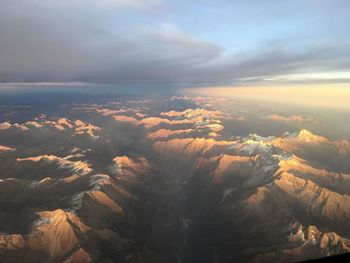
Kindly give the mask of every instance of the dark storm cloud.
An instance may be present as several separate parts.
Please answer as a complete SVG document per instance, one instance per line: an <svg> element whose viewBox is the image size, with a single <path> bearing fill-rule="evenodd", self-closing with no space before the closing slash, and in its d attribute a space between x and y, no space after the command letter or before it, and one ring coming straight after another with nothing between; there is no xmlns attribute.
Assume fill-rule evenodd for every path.
<svg viewBox="0 0 350 263"><path fill-rule="evenodd" d="M280 75L302 72L348 71L350 66L350 47L345 43L325 43L321 45L313 43L296 48L291 48L289 43L273 46L269 45L246 51L228 51L220 44L202 40L182 31L172 23L162 23L150 26L143 25L133 26L134 22L123 19L115 19L116 27L113 31L99 23L92 9L97 8L116 8L121 17L125 17L126 12L132 14L137 7L139 16L146 17L155 13L144 7L163 8L163 1L140 1L122 0L86 1L82 11L78 9L84 1L77 1L72 5L67 2L41 1L5 0L0 2L0 82L84 82L113 84L130 83L157 83L203 85L214 84L227 84L256 81ZM93 13L91 17L83 15Z"/></svg>

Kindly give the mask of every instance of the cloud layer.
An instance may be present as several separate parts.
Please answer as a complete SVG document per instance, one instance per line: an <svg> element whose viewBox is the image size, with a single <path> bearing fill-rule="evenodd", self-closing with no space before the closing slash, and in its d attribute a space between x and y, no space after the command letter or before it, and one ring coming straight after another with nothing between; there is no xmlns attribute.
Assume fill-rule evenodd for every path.
<svg viewBox="0 0 350 263"><path fill-rule="evenodd" d="M247 6L240 1L235 5L224 1L220 9L203 0L203 5L207 9L180 2L156 0L108 0L98 1L94 0L82 1L5 0L0 2L0 82L79 82L113 84L168 84L196 86L201 85L223 85L261 83L291 83L323 83L350 82L350 78L339 78L337 72L350 72L350 42L345 36L349 29L338 27L335 31L342 32L344 36L332 41L326 37L327 29L321 22L335 16L320 8L329 6L328 1L323 1L313 15L315 30L320 30L320 35L308 41L296 37L285 38L283 33L266 31L266 39L251 37L252 46L245 48L240 47L250 38L242 38L253 31L249 22L242 20L239 29L231 29L221 33L220 26L226 29L231 22L233 26L238 21L226 21L226 17L230 11L242 8L248 13ZM333 11L338 13L340 19L347 21L338 5L349 5L335 0ZM203 22L207 27L201 28L194 26L188 21L192 14L191 20L208 20ZM261 5L250 1L250 7L254 12L261 9ZM299 73L313 73L314 78L309 80ZM290 17L282 22L288 30ZM226 44L234 40L236 48L231 48ZM277 10L263 11L270 16ZM266 7L273 7L271 0ZM328 77L324 79L324 72L328 72ZM294 78L287 78L292 73ZM321 14L325 17L317 18ZM256 25L255 30L260 31Z"/></svg>

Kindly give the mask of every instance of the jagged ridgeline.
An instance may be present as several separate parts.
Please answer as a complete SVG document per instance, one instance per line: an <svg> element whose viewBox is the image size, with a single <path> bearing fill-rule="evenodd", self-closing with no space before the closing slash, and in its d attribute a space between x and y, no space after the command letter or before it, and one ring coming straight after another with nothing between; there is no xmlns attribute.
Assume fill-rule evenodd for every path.
<svg viewBox="0 0 350 263"><path fill-rule="evenodd" d="M275 109L260 109L254 105L213 98L170 97L153 100L148 98L105 99L100 103L83 102L66 104L63 110L52 111L34 115L34 109L25 109L28 119L19 120L11 115L1 115L4 121L0 123L0 262L160 262L293 262L350 252L350 138L345 138L340 131L334 134L324 132L324 119L318 115L302 114L288 114Z"/></svg>

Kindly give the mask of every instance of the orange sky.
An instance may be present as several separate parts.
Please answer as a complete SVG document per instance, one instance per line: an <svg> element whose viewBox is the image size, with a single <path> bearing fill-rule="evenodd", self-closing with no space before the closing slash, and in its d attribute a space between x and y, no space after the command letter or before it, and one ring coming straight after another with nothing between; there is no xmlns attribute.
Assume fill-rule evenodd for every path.
<svg viewBox="0 0 350 263"><path fill-rule="evenodd" d="M179 91L188 95L221 97L243 99L269 102L273 102L295 104L306 106L319 107L328 107L338 109L345 109L350 110L350 86L343 84L337 84L333 85L322 85L302 87L303 86L281 87L276 86L272 87L263 86L253 87L207 87L184 89Z"/></svg>

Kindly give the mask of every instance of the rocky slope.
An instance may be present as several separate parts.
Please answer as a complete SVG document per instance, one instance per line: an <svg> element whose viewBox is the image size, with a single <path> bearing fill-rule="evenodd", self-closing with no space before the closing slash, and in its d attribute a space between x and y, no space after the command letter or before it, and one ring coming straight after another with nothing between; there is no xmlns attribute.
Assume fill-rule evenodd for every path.
<svg viewBox="0 0 350 263"><path fill-rule="evenodd" d="M106 103L102 105L78 105L69 116L52 118L42 115L32 120L21 123L5 122L0 124L0 262L226 262L238 261L253 262L291 262L350 252L350 168L349 164L350 150L349 141L333 141L305 130L278 136L260 136L255 133L239 136L226 127L233 122L241 122L245 119L235 114L212 108L217 102L199 98L194 99L173 97L160 102L150 100Z"/></svg>

